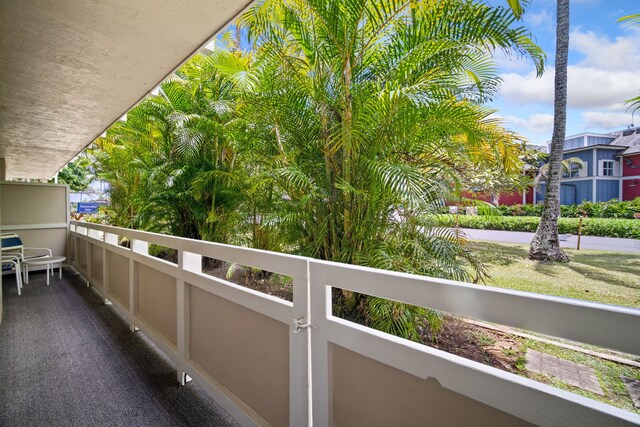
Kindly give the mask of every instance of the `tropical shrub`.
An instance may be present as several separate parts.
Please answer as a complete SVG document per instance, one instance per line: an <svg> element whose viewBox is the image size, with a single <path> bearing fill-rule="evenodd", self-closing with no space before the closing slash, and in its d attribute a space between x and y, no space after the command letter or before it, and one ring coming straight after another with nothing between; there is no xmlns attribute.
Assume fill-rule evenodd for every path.
<svg viewBox="0 0 640 427"><path fill-rule="evenodd" d="M310 257L469 281L482 274L480 266L458 236L445 230L429 232L434 226L421 220L445 197L460 174L456 164L500 165L507 170L518 170L519 161L512 137L489 118L489 111L480 105L495 94L500 80L488 52L501 49L532 57L540 69L543 55L531 41L525 28L511 26L517 21L509 10L471 1L448 0L436 2L294 0L285 2L259 1L241 16L240 27L246 29L257 55L256 68L240 74L253 88L245 93L241 114L245 121L255 122L255 162L262 165L260 176L287 201L274 204L264 217L280 228L296 252ZM407 313L401 306L381 308L365 315L373 325L391 325L371 317L377 312ZM343 304L347 307L365 307L354 293L343 291ZM457 260L467 259L475 270L472 276Z"/></svg>
<svg viewBox="0 0 640 427"><path fill-rule="evenodd" d="M112 184L112 220L114 224L292 253L328 260L467 281L480 280L486 273L461 236L432 222L430 216L463 177L459 164L479 168L498 167L510 172L522 170L515 137L500 126L483 104L496 94L501 81L492 54L497 50L532 59L538 72L543 70L544 54L509 9L466 0L417 1L375 0L266 0L253 3L236 24L237 34L247 34L248 51L241 51L233 35L227 36L231 48L192 59L162 86L159 94L140 103L96 145L100 174ZM370 324L410 335L401 324L390 325L374 313L412 313L387 301L373 304L374 310L362 314ZM353 311L367 306L366 299L345 290L340 304Z"/></svg>
<svg viewBox="0 0 640 427"><path fill-rule="evenodd" d="M535 232L539 222L540 217L494 216L445 215L439 215L435 221L441 226L448 227L456 227L478 229L513 231ZM614 237L640 239L640 221L633 219L595 218L583 218L582 234L588 236ZM578 234L579 218L559 218L558 225L560 234Z"/></svg>
<svg viewBox="0 0 640 427"><path fill-rule="evenodd" d="M640 197L633 200L619 202L616 198L606 202L585 202L575 205L561 205L561 217L574 218L584 217L607 218L619 218L634 219L640 211ZM519 204L510 206L497 206L498 210L505 216L541 216L542 204L533 205L529 204L524 205Z"/></svg>

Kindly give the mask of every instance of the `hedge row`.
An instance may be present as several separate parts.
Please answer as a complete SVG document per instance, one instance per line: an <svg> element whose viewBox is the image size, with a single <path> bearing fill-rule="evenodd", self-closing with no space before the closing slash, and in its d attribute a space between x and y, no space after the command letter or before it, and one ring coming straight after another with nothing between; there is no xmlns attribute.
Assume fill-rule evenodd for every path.
<svg viewBox="0 0 640 427"><path fill-rule="evenodd" d="M540 217L496 216L445 215L439 215L436 220L438 225L448 227L458 226L464 228L513 231L536 232ZM615 237L640 239L640 220L632 219L590 218L584 218L583 223L582 234L590 236ZM558 222L559 233L577 235L579 218L560 218Z"/></svg>
<svg viewBox="0 0 640 427"><path fill-rule="evenodd" d="M606 202L586 202L576 205L565 205L561 206L561 216L568 218L577 218L583 216L599 218L628 218L626 219L640 218L640 197L633 200L618 202L616 198ZM532 205L528 204L524 205L523 204L508 206L499 206L498 208L503 215L510 216L541 216L543 204Z"/></svg>

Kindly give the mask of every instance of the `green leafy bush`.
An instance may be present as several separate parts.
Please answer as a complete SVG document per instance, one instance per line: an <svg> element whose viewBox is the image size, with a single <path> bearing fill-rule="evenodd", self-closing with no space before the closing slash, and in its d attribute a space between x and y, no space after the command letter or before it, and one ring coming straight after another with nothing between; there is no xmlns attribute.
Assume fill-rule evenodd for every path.
<svg viewBox="0 0 640 427"><path fill-rule="evenodd" d="M633 219L638 217L640 213L640 197L633 200L619 202L616 198L606 202L586 202L576 205L565 205L561 206L561 216L567 218L577 218L584 216L595 218L620 218ZM533 205L527 204L526 205L518 204L509 206L499 206L498 208L501 213L506 216L540 216L542 212L542 204Z"/></svg>
<svg viewBox="0 0 640 427"><path fill-rule="evenodd" d="M540 217L524 216L479 216L457 215L444 215L437 218L437 222L440 226L451 227L457 225L463 228L512 231L536 232ZM640 239L640 221L636 219L594 218L584 218L583 223L582 235L591 236L614 237ZM559 234L577 234L579 218L560 218L558 222Z"/></svg>
<svg viewBox="0 0 640 427"><path fill-rule="evenodd" d="M542 212L543 205L541 204L531 205L533 204L517 204L509 206L505 205L498 206L498 210L505 216L540 216Z"/></svg>

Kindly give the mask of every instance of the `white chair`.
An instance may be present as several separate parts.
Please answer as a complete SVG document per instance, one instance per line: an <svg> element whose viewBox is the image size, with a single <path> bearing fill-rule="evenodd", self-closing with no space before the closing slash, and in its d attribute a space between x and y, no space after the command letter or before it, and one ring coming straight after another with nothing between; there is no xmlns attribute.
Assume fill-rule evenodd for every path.
<svg viewBox="0 0 640 427"><path fill-rule="evenodd" d="M1 239L1 247L2 255L14 256L18 258L20 265L19 265L23 278L22 280L26 280L26 272L21 268L23 263L28 260L52 256L52 250L45 248L25 247L19 235L12 233L3 233L0 235ZM51 273L53 276L53 269Z"/></svg>
<svg viewBox="0 0 640 427"><path fill-rule="evenodd" d="M21 295L22 282L21 269L21 262L19 257L12 255L2 255L1 258L2 267L2 271L5 271L13 269L15 270L17 291L18 291L18 295Z"/></svg>

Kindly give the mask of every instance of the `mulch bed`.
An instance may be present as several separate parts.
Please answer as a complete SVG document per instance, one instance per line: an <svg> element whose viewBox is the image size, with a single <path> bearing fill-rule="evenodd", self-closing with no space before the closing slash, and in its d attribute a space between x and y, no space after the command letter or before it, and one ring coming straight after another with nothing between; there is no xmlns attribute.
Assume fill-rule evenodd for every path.
<svg viewBox="0 0 640 427"><path fill-rule="evenodd" d="M420 331L420 343L487 365L503 370L513 372L517 370L516 364L521 351L516 337L500 332L472 325L457 317L446 315L443 320L441 329L435 333L427 327ZM244 267L236 266L229 276L231 267L229 263L210 259L203 268L204 273L233 283L244 287L289 301L293 301L293 289L290 281L283 280L283 283L278 283L273 273L256 270ZM173 254L163 254L162 258L175 262ZM348 318L347 320L363 323L361 318ZM480 341L478 337L485 338Z"/></svg>
<svg viewBox="0 0 640 427"><path fill-rule="evenodd" d="M500 369L512 372L516 370L516 362L519 355L520 347L516 339L505 334L466 323L462 320L453 316L445 316L441 330L434 334L426 328L421 333L420 343ZM233 283L289 301L293 300L293 290L290 284L272 284L270 273L257 272L244 268L237 268L230 279L226 277L230 267L226 262L217 267L205 269L206 273ZM485 343L479 343L477 338L478 334L491 338ZM363 323L362 319L349 317L347 320Z"/></svg>
<svg viewBox="0 0 640 427"><path fill-rule="evenodd" d="M204 273L233 283L242 286L273 296L292 302L293 300L293 289L291 283L276 284L272 283L273 274L268 272L256 271L243 267L236 267L231 277L227 277L230 270L230 264L223 262L216 266L206 267L203 270Z"/></svg>
<svg viewBox="0 0 640 427"><path fill-rule="evenodd" d="M421 341L423 344L478 362L500 369L512 372L516 370L516 362L520 354L520 346L517 340L510 336L469 324L458 318L451 316L445 316L441 330L433 337L429 334L424 334ZM486 343L479 343L478 335L489 338Z"/></svg>

